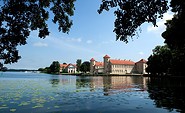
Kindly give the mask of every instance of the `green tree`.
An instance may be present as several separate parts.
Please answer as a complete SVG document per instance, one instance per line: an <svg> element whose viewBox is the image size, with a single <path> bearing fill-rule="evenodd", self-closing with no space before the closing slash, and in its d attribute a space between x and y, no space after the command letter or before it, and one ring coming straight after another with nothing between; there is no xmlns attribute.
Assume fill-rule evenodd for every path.
<svg viewBox="0 0 185 113"><path fill-rule="evenodd" d="M172 53L168 46L166 45L162 46L156 46L154 50L153 48L153 54L148 58L148 62L147 63L148 67L146 69L147 72L152 74L155 75L164 75L169 74L170 68L172 66L171 61L172 57Z"/></svg>
<svg viewBox="0 0 185 113"><path fill-rule="evenodd" d="M24 45L28 42L26 41L29 36L31 31L38 30L39 32L38 36L41 38L45 38L49 34L48 27L46 22L49 17L49 11L52 11L54 15L53 21L56 25L57 22L59 25L58 29L63 31L64 33L68 32L73 22L68 18L73 15L74 11L74 4L75 0L43 0L45 1L39 0L4 0L0 10L0 59L4 59L4 63L12 63L17 62L20 57L18 53L17 46L20 45ZM122 41L128 42L127 38L136 34L136 30L142 23L147 22L151 22L156 26L156 18L162 18L163 14L168 10L167 0L146 0L148 1L140 0L103 0L98 11L100 14L104 10L108 10L111 8L116 8L118 9L114 12L116 16L114 33L115 31L117 40L120 39Z"/></svg>
<svg viewBox="0 0 185 113"><path fill-rule="evenodd" d="M173 54L172 61L171 61L173 66L171 68L171 73L177 76L180 75L180 76L184 75L185 71L182 67L185 67L185 37L184 31L185 33L185 1L181 0L180 0L178 2L173 1L171 4L172 8L172 11L176 13L172 19L173 20L169 20L165 23L166 27L166 32L165 30L162 34L162 36L165 40L165 43L168 45L171 50Z"/></svg>
<svg viewBox="0 0 185 113"><path fill-rule="evenodd" d="M167 44L170 49L172 56L172 60L170 60L171 64L170 68L171 72L176 73L181 76L185 71L182 67L185 67L185 36L184 31L185 33L185 1L183 0L169 0L169 7L168 5L168 0L102 0L102 3L98 11L101 14L103 10L107 10L107 11L111 8L115 8L116 10L114 11L116 18L114 25L115 27L113 31L116 33L116 39L127 43L129 38L134 38L132 37L138 34L137 30L142 24L146 22L151 23L155 26L157 26L156 24L156 20L160 18L163 18L163 14L168 11L170 6L171 7L171 11L176 15L171 19L173 20L168 20L166 24L165 25L167 26L166 31L162 33L162 37L165 39L165 43ZM153 55L148 59L155 59L155 60L159 59L160 60L164 58L157 58L162 56L158 55Z"/></svg>
<svg viewBox="0 0 185 113"><path fill-rule="evenodd" d="M43 71L45 73L51 73L50 67L45 67Z"/></svg>
<svg viewBox="0 0 185 113"><path fill-rule="evenodd" d="M90 62L86 61L82 63L80 67L80 71L85 72L85 73L89 71L90 71Z"/></svg>
<svg viewBox="0 0 185 113"><path fill-rule="evenodd" d="M81 71L80 70L80 68L82 61L81 59L77 59L76 64L77 68L77 72Z"/></svg>
<svg viewBox="0 0 185 113"><path fill-rule="evenodd" d="M0 72L2 70L3 66L2 62L1 64L0 62Z"/></svg>
<svg viewBox="0 0 185 113"><path fill-rule="evenodd" d="M4 4L0 10L0 59L3 59L4 64L17 62L20 57L18 53L17 46L21 45L25 45L29 36L31 31L36 30L40 31L37 37L44 38L49 34L48 27L46 22L49 17L49 10L53 12L54 16L53 21L56 25L57 22L59 26L58 28L61 32L68 33L71 26L73 22L68 18L73 15L74 11L74 4L75 0L22 0L4 0ZM185 62L184 58L185 54L185 42L184 35L185 13L185 0L171 0L168 7L168 0L103 0L97 13L102 13L103 10L115 9L114 13L116 17L114 24L115 27L113 31L116 33L116 39L128 43L129 38L132 38L138 34L137 30L142 24L146 22L151 23L155 26L157 26L155 21L159 18L163 18L163 14L168 11L170 5L172 10L170 10L176 14L172 20L166 23L167 27L166 31L162 35L173 54L173 64L178 67L173 70L179 69L179 67L185 66ZM181 74L185 71L181 69Z"/></svg>
<svg viewBox="0 0 185 113"><path fill-rule="evenodd" d="M60 63L57 61L53 61L49 68L50 69L50 73L55 74L59 74L60 70Z"/></svg>
<svg viewBox="0 0 185 113"><path fill-rule="evenodd" d="M43 72L44 70L44 68L40 68L37 70Z"/></svg>
<svg viewBox="0 0 185 113"><path fill-rule="evenodd" d="M137 30L142 24L146 22L151 23L155 26L158 26L156 25L156 21L158 18L162 18L164 13L169 9L167 3L169 2L166 0L102 0L102 3L99 8L98 13L102 13L103 9L104 10L108 11L111 8L115 9L114 13L116 17L114 24L114 30L113 30L116 34L116 40L118 40L123 41L127 43L130 36L131 38L137 34L138 34ZM176 1L174 0L173 0L171 1ZM179 0L181 1L183 0Z"/></svg>
<svg viewBox="0 0 185 113"><path fill-rule="evenodd" d="M68 33L72 25L72 20L70 20L70 16L73 16L74 12L74 4L75 0L3 0L3 4L0 8L0 59L4 60L3 61L3 64L13 63L18 61L21 57L18 52L17 46L24 45L27 43L27 39L30 35L31 30L32 31L37 30L39 31L38 37L43 38L44 38L49 35L50 32L49 32L47 23L46 23L49 18L49 11L50 11L54 14L54 18L52 19L53 23L58 24L58 30L64 32L64 33Z"/></svg>

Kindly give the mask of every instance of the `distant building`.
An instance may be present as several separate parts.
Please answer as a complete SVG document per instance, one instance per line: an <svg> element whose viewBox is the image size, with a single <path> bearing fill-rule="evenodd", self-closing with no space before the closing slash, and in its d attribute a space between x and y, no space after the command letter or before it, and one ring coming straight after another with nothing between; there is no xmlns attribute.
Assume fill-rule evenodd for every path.
<svg viewBox="0 0 185 113"><path fill-rule="evenodd" d="M147 64L146 63L147 61L143 59L141 59L141 60L135 63L136 69L138 73L142 74L146 74L146 70Z"/></svg>
<svg viewBox="0 0 185 113"><path fill-rule="evenodd" d="M102 62L98 62L94 60L94 59L93 57L90 61L90 73L94 74L103 73L104 71L104 63Z"/></svg>
<svg viewBox="0 0 185 113"><path fill-rule="evenodd" d="M77 68L75 64L70 64L72 63L68 64L60 64L60 72L71 73L76 73Z"/></svg>
<svg viewBox="0 0 185 113"><path fill-rule="evenodd" d="M136 62L136 63L130 60L113 59L109 59L111 58L107 55L106 54L103 58L103 62L97 62L93 57L90 61L90 73L93 74L97 74L101 73L106 74L114 74L118 75L125 74L133 74L131 73L140 74L145 74L146 72L145 70L147 66L146 62L147 62L146 60L142 59L140 61Z"/></svg>

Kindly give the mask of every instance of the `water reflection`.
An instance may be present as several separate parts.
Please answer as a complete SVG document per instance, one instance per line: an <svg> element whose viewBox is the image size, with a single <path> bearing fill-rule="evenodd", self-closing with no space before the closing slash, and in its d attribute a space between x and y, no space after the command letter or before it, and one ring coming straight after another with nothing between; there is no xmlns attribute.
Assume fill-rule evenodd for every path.
<svg viewBox="0 0 185 113"><path fill-rule="evenodd" d="M57 87L60 81L59 76L51 76L50 81L50 82L52 85L52 87Z"/></svg>
<svg viewBox="0 0 185 113"><path fill-rule="evenodd" d="M88 87L90 87L90 84L89 84L91 80L90 77L81 76L77 78L76 81L76 88L78 89Z"/></svg>
<svg viewBox="0 0 185 113"><path fill-rule="evenodd" d="M76 90L76 76L72 76L60 75L52 75L51 77L50 75L49 82L53 88L60 89L61 91L62 92L57 92L57 94L59 94L63 92L74 92L72 91Z"/></svg>
<svg viewBox="0 0 185 113"><path fill-rule="evenodd" d="M170 80L154 79L153 78L149 79L145 77L137 76L75 76L61 75L57 76L45 74L27 73L4 73L3 76L0 76L0 113L9 113L14 111L20 113L24 113L26 110L26 113L45 113L43 112L52 113L56 112L61 113L112 113L150 113L177 113L176 109L183 113L185 104L184 99L184 95L183 90L185 86L184 83L179 80L175 80L176 82Z"/></svg>
<svg viewBox="0 0 185 113"><path fill-rule="evenodd" d="M170 112L174 110L174 109L178 112L184 113L185 111L185 94L184 90L185 88L185 84L183 80L184 79L178 78L150 78L149 84L148 85L148 89L149 97L154 100L156 107L160 108L164 108L169 110Z"/></svg>
<svg viewBox="0 0 185 113"><path fill-rule="evenodd" d="M104 95L109 95L122 92L126 92L141 91L145 91L146 89L146 78L140 77L124 76L105 76L107 77L103 77L104 89Z"/></svg>
<svg viewBox="0 0 185 113"><path fill-rule="evenodd" d="M147 90L147 84L146 84L148 80L146 77L142 77L140 76L136 77L128 76L96 76L92 77L79 77L76 81L76 88L78 89L85 88L89 88L89 91L95 91L93 90L102 88L105 96L121 92L141 91L143 91Z"/></svg>
<svg viewBox="0 0 185 113"><path fill-rule="evenodd" d="M72 89L69 91L82 92L83 94L91 92L97 92L98 90L105 96L110 96L115 94L131 92L140 92L147 91L149 94L149 98L150 98L155 101L154 102L156 106L156 107L166 109L170 112L176 110L176 112L184 112L185 110L184 105L185 107L185 96L184 98L185 93L184 92L185 84L182 80L184 79L180 79L160 78L152 78L137 76L60 76L56 77L51 77L50 82L54 88L55 87L62 85L63 90L66 91L70 89Z"/></svg>

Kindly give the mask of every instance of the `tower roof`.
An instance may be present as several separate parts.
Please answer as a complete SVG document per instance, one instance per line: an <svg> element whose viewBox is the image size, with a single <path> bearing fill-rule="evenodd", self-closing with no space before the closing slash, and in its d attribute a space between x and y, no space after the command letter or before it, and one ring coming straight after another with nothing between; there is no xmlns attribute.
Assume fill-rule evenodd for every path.
<svg viewBox="0 0 185 113"><path fill-rule="evenodd" d="M93 59L92 57L90 61L95 61L94 57Z"/></svg>
<svg viewBox="0 0 185 113"><path fill-rule="evenodd" d="M111 58L107 55L106 55L102 58Z"/></svg>

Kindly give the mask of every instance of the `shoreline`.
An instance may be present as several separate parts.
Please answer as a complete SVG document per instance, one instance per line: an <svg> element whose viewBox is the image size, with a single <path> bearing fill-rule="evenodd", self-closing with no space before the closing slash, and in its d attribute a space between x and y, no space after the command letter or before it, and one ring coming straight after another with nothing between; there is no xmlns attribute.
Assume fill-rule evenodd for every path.
<svg viewBox="0 0 185 113"><path fill-rule="evenodd" d="M84 76L133 76L144 77L159 78L185 78L185 76L154 76L150 74L96 74L92 75L94 74L84 73L85 74L79 73L63 73L58 75L69 75Z"/></svg>
<svg viewBox="0 0 185 113"><path fill-rule="evenodd" d="M96 74L82 73L62 73L59 75L71 75L84 76L144 76L144 74ZM146 76L146 75L145 74L145 76Z"/></svg>

